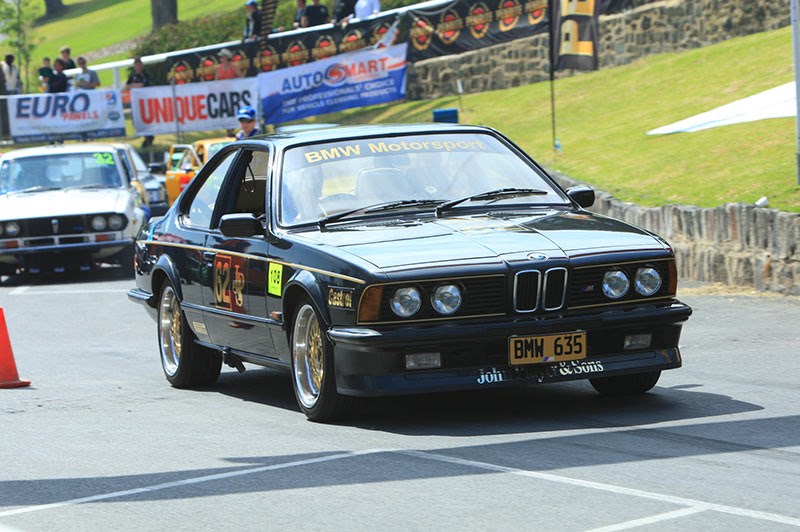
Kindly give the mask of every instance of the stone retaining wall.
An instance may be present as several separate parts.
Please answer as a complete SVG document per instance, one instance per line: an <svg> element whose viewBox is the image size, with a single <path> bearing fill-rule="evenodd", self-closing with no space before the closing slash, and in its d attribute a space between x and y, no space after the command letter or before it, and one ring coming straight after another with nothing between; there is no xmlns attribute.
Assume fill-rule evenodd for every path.
<svg viewBox="0 0 800 532"><path fill-rule="evenodd" d="M790 0L772 0L765 2L750 0L662 0L642 5L625 13L600 17L600 42L599 57L601 68L623 65L652 54L684 50L701 47L735 37L779 28L790 25ZM408 99L426 99L455 94L456 79L461 79L464 91L469 93L508 88L549 79L548 34L542 34L467 53L422 61L408 66ZM561 71L558 76L571 75L572 71Z"/></svg>
<svg viewBox="0 0 800 532"><path fill-rule="evenodd" d="M714 208L672 205L650 208L622 202L607 193L597 191L597 198L591 211L617 218L649 230L665 238L675 249L680 278L690 280L716 282L800 296L800 214L786 212L740 203L730 203ZM564 188L580 184L566 176L554 172L554 176Z"/></svg>

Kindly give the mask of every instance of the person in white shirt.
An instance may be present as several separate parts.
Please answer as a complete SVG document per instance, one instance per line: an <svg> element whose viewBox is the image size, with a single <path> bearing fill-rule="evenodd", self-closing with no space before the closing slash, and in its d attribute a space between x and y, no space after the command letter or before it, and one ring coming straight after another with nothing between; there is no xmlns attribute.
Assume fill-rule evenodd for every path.
<svg viewBox="0 0 800 532"><path fill-rule="evenodd" d="M381 9L380 4L380 0L357 0L354 9L354 17L362 20L378 14Z"/></svg>
<svg viewBox="0 0 800 532"><path fill-rule="evenodd" d="M5 57L5 61L0 62L0 68L2 68L3 76L5 80L6 89L6 93L10 95L19 94L20 92L21 86L18 68L13 64L14 60L14 55L8 53Z"/></svg>
<svg viewBox="0 0 800 532"><path fill-rule="evenodd" d="M77 63L82 72L75 77L75 89L90 90L94 89L100 85L99 78L95 71L88 69L87 60L83 57L78 57Z"/></svg>

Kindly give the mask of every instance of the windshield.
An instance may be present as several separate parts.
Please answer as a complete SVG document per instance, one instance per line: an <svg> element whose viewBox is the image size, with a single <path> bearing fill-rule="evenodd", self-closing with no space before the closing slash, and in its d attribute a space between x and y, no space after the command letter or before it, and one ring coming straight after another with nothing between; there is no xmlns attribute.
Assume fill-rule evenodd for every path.
<svg viewBox="0 0 800 532"><path fill-rule="evenodd" d="M99 188L122 187L122 180L113 152L106 152L63 153L5 159L0 162L0 193L62 189L79 187L86 188Z"/></svg>
<svg viewBox="0 0 800 532"><path fill-rule="evenodd" d="M389 202L408 200L439 200L443 202L473 196L500 189L536 189L536 194L509 194L458 202L464 206L485 205L491 208L537 204L569 205L567 198L553 187L537 170L498 139L488 134L474 133L455 134L448 133L354 140L298 147L287 151L283 163L279 216L281 225L288 226L313 223L337 213ZM431 202L416 202L402 207L434 211Z"/></svg>

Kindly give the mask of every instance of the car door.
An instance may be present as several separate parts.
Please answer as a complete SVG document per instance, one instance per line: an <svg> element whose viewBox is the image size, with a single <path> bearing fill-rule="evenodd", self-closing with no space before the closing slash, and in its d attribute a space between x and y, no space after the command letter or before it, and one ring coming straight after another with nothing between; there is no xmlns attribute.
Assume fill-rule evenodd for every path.
<svg viewBox="0 0 800 532"><path fill-rule="evenodd" d="M219 231L219 220L224 214L248 213L258 218L264 219L268 192L270 151L265 147L261 149L247 147L241 149L229 171L215 213L215 222L206 238L205 263L213 282L205 291L206 321L213 343L238 351L269 356L273 348L271 336L268 332L265 299L266 295L268 243L263 234L245 238L226 237Z"/></svg>

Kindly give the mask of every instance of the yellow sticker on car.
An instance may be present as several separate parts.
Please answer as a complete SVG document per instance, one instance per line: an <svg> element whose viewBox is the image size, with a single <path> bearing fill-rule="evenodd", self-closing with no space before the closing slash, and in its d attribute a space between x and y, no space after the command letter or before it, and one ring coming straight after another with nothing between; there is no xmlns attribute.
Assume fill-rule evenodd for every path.
<svg viewBox="0 0 800 532"><path fill-rule="evenodd" d="M268 294L277 296L281 296L283 265L276 263L269 263L268 280Z"/></svg>

